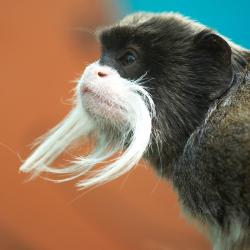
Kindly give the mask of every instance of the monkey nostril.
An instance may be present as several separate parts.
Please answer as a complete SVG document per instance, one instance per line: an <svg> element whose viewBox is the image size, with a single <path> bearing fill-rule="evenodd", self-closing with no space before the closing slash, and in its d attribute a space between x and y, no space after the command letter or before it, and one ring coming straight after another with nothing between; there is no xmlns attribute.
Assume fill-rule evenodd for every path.
<svg viewBox="0 0 250 250"><path fill-rule="evenodd" d="M101 77L106 77L108 75L106 73L99 71L98 72L98 76Z"/></svg>

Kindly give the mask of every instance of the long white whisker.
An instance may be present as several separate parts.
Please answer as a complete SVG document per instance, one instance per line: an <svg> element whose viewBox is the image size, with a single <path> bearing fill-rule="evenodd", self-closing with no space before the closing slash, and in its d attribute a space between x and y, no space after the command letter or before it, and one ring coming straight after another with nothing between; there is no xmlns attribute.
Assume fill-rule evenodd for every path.
<svg viewBox="0 0 250 250"><path fill-rule="evenodd" d="M20 170L24 172L29 172L34 170L37 171L42 171L42 170L46 164L49 164L55 159L73 142L80 137L90 132L92 128L92 124L89 122L85 122L81 113L79 109L75 108L61 123L49 132L45 140L33 153L24 163L21 167Z"/></svg>
<svg viewBox="0 0 250 250"><path fill-rule="evenodd" d="M76 88L75 107L62 122L48 133L44 140L40 141L40 146L38 146L30 157L25 161L20 170L26 172L31 172L35 176L42 172L62 175L61 179L45 178L55 182L62 182L71 180L85 175L87 176L76 185L80 188L84 188L104 183L119 177L133 168L140 160L150 144L152 128L152 120L155 116L155 110L154 103L149 93L142 84L151 79L146 79L147 72L133 82L120 77L112 68L113 76L113 82L117 81L112 95L108 95L107 102L111 104L106 106L106 112L112 115L113 109L116 112L114 118L106 118L104 114L100 114L103 118L99 117L94 114L90 115L86 112L82 102L81 90L81 86L84 82L85 77L91 69L91 67L95 67L96 63L87 68L85 73L80 79ZM59 167L55 167L51 166L55 159L59 157L71 144L90 134L90 133L96 137L96 144L93 150L89 155L76 158L67 166ZM103 93L97 89L95 100L98 100L99 96ZM92 170L98 163L103 165L96 170ZM118 153L119 157L111 158Z"/></svg>

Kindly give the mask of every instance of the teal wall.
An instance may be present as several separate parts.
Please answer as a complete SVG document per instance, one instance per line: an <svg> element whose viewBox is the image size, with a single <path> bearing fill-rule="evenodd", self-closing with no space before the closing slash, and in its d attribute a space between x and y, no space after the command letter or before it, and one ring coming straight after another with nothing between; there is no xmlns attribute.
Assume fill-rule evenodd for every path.
<svg viewBox="0 0 250 250"><path fill-rule="evenodd" d="M240 0L236 1L230 0L210 0L212 1L204 0L206 1L198 0L120 0L123 6L126 6L126 12L128 13L136 11L152 11L156 12L165 11L175 11L181 13L194 19L218 31L224 35L230 38L235 42L250 49L250 0Z"/></svg>

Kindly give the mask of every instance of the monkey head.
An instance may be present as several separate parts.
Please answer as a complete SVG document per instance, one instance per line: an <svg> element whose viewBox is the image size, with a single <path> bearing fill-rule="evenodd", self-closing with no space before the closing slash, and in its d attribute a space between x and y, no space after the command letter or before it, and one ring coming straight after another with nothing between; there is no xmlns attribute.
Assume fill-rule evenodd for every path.
<svg viewBox="0 0 250 250"><path fill-rule="evenodd" d="M54 128L42 143L21 167L22 171L31 172L35 175L41 172L59 173L69 175L62 180L70 180L83 175L97 164L109 159L113 154L118 153L118 158L110 160L110 163L78 183L79 187L86 187L109 181L128 171L144 156L152 161L154 165L158 165L159 154L164 154L165 162L171 163L181 151L187 139L204 118L209 107L213 101L221 96L230 86L233 74L232 53L232 45L216 33L195 22L176 14L162 14L139 13L126 17L116 24L98 31L98 36L101 48L100 58L95 62L87 66L78 82L76 90L76 101L71 113L66 117L64 121ZM54 159L64 151L72 143L90 134L95 134L97 140L95 149L88 157L81 157L73 161L71 166L61 168L55 168L50 166Z"/></svg>

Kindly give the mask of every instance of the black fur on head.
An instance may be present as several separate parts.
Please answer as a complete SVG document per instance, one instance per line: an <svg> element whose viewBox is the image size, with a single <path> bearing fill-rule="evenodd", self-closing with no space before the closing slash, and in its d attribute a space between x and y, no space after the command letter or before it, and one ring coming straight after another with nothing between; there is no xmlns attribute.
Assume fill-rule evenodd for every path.
<svg viewBox="0 0 250 250"><path fill-rule="evenodd" d="M144 84L150 93L156 106L156 118L153 122L153 136L151 146L145 156L157 167L161 175L171 175L171 165L181 152L189 136L204 118L211 104L230 88L234 74L245 66L246 62L239 49L211 30L195 22L176 14L155 14L137 13L126 18L116 25L106 28L99 33L102 50L102 55L100 59L100 63L114 67L123 78L137 79L146 73L146 80ZM123 55L127 49L136 51L136 62L129 65L123 65Z"/></svg>

